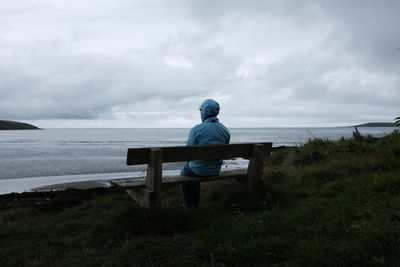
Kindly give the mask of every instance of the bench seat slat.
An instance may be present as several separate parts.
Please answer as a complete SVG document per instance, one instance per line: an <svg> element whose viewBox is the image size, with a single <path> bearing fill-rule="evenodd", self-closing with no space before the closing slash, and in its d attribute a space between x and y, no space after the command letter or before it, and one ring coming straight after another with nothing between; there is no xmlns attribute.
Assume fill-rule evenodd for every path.
<svg viewBox="0 0 400 267"><path fill-rule="evenodd" d="M202 177L185 177L178 175L169 175L163 176L162 180L162 184L168 184L168 185L189 183L198 182L212 181L224 179L246 179L246 169L241 169L237 170L222 171L218 176ZM111 184L118 187L122 187L132 189L141 189L145 188L145 178L125 178L121 179L117 179L111 180Z"/></svg>
<svg viewBox="0 0 400 267"><path fill-rule="evenodd" d="M186 146L164 147L159 147L162 151L162 162L175 162L195 160L231 159L237 157L249 158L252 154L253 144L230 144L228 145L217 145L195 146ZM149 160L149 155L151 148L129 148L127 156L127 165L147 164ZM269 143L259 143L264 145L264 154L269 155L273 143L267 142Z"/></svg>

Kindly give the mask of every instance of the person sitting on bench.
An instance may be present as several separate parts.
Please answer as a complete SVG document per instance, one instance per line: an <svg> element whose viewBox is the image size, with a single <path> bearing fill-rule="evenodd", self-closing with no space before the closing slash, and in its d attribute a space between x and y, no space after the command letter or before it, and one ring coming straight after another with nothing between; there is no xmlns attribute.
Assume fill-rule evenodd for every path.
<svg viewBox="0 0 400 267"><path fill-rule="evenodd" d="M187 143L187 146L206 145L229 144L230 138L229 130L218 120L217 115L219 114L220 106L215 100L207 99L200 105L200 110L202 123L195 126L190 131ZM202 177L218 175L221 169L222 160L196 160L192 161L189 161L184 167L181 172L181 176L198 177ZM182 184L181 188L184 204L187 208L198 207L200 199L200 195L201 187L200 183L194 183L190 184Z"/></svg>

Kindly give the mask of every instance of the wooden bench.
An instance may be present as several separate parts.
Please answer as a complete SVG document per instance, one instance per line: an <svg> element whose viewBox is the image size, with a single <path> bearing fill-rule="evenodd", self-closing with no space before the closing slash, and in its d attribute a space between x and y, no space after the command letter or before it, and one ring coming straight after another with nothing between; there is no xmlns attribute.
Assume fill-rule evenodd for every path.
<svg viewBox="0 0 400 267"><path fill-rule="evenodd" d="M256 143L238 144L216 145L193 146L156 147L152 148L129 148L127 154L127 165L133 165L148 164L147 170L147 174L145 178L128 178L111 180L113 185L126 188L129 195L140 205L150 209L159 208L161 205L161 190L162 184L178 184L209 181L225 179L232 179L245 180L248 188L251 192L258 193L262 191L264 187L262 179L265 159L264 158L270 154L272 147L272 142L266 143ZM162 176L162 163L171 162L178 162L196 160L234 159L239 157L250 159L249 164L247 169L221 171L218 176L198 177L185 177L178 175Z"/></svg>

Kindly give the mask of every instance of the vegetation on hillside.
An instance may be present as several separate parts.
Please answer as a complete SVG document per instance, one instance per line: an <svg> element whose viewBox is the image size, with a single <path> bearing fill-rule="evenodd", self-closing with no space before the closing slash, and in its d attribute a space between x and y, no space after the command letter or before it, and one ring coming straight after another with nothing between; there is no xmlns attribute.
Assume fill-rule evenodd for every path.
<svg viewBox="0 0 400 267"><path fill-rule="evenodd" d="M356 127L396 127L396 124L395 123L381 122L370 122L372 123L367 123L356 125Z"/></svg>
<svg viewBox="0 0 400 267"><path fill-rule="evenodd" d="M92 199L72 207L48 211L32 207L3 208L0 212L0 265L5 266L9 265L38 266L193 266L395 266L400 262L400 131L379 139L355 133L353 138L334 142L322 139L315 139L298 148L291 148L275 152L268 160L266 170L266 195L254 196L241 189L237 184L224 182L206 186L200 208L192 210L183 209L175 189L164 200L162 209L158 211L148 211L136 206L126 194L115 192Z"/></svg>
<svg viewBox="0 0 400 267"><path fill-rule="evenodd" d="M4 120L0 120L0 130L30 130L39 129L39 128L30 124L13 121Z"/></svg>

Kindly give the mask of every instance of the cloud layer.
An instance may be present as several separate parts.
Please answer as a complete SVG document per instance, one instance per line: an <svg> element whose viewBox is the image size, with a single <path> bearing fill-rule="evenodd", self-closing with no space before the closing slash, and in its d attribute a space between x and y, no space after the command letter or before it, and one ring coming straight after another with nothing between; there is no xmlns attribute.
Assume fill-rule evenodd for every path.
<svg viewBox="0 0 400 267"><path fill-rule="evenodd" d="M204 98L215 98L222 105L221 118L227 126L316 126L341 125L369 121L389 121L399 115L398 102L400 98L400 52L395 48L400 46L399 17L400 1L174 1L99 1L95 5L86 1L37 1L21 0L2 4L0 10L0 118L33 121L44 127L189 127L199 121L198 106Z"/></svg>

